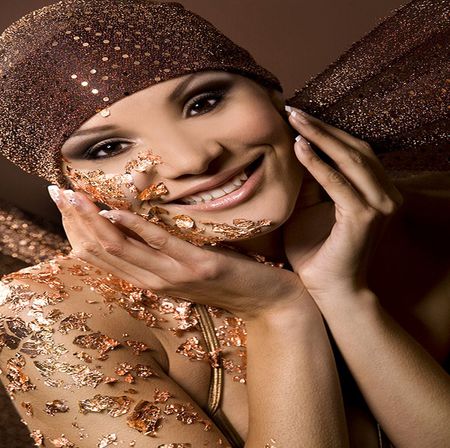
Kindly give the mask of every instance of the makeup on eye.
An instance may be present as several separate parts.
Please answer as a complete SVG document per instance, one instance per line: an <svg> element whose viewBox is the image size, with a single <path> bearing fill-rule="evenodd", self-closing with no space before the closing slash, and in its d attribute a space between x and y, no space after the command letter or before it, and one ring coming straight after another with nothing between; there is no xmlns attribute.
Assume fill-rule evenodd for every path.
<svg viewBox="0 0 450 448"><path fill-rule="evenodd" d="M216 90L210 90L195 96L189 101L186 104L183 108L187 111L193 110L194 105L209 103L209 107L199 109L202 111L195 110L198 113L186 117L189 118L205 114L216 107L224 99L227 89L218 87ZM125 149L114 151L110 150L105 152L105 148L112 147L117 144L131 144L133 143L118 139L109 139L86 149L82 154L82 158L90 160L95 159L102 159L115 156L127 150ZM106 154L101 156L98 155L102 150ZM218 100L213 105L209 102L214 100Z"/></svg>

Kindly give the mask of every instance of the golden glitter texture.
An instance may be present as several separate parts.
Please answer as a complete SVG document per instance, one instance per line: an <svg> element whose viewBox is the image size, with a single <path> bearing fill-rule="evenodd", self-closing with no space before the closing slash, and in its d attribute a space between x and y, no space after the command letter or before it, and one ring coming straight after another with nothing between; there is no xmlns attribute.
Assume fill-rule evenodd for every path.
<svg viewBox="0 0 450 448"><path fill-rule="evenodd" d="M102 437L99 441L97 445L97 448L105 448L111 445L115 442L117 441L117 435L114 433L113 433Z"/></svg>
<svg viewBox="0 0 450 448"><path fill-rule="evenodd" d="M48 414L53 416L58 413L65 413L69 411L69 407L65 401L61 400L55 400L47 402L46 401L45 408L45 412Z"/></svg>
<svg viewBox="0 0 450 448"><path fill-rule="evenodd" d="M155 437L158 429L160 428L162 420L161 411L157 406L150 402L142 400L135 407L131 415L127 419L127 424L132 428L138 431L150 436Z"/></svg>
<svg viewBox="0 0 450 448"><path fill-rule="evenodd" d="M161 182L157 184L153 184L147 187L141 192L139 193L138 198L138 199L142 201L153 200L160 198L164 195L168 194L169 191L163 182Z"/></svg>
<svg viewBox="0 0 450 448"><path fill-rule="evenodd" d="M129 397L125 396L120 396L116 397L97 394L92 398L79 401L79 409L81 413L85 414L92 412L99 413L105 411L112 417L118 417L125 414L129 412L130 406L132 401Z"/></svg>
<svg viewBox="0 0 450 448"><path fill-rule="evenodd" d="M39 447L44 446L44 437L41 431L39 430L33 430L32 432L31 430L30 436L33 440L36 446Z"/></svg>
<svg viewBox="0 0 450 448"><path fill-rule="evenodd" d="M35 264L59 254L68 254L71 249L70 245L65 238L57 234L55 230L44 223L38 223L30 216L2 200L0 200L0 245L2 253L23 261L29 264Z"/></svg>
<svg viewBox="0 0 450 448"><path fill-rule="evenodd" d="M254 79L264 85L282 90L277 78L256 63L248 52L234 43L203 18L185 9L181 4L172 2L153 2L149 0L135 0L131 9L127 0L71 0L53 4L28 14L10 26L0 37L0 71L2 75L0 87L0 148L1 153L25 170L43 177L53 183L66 184L61 169L62 164L60 149L66 139L88 119L122 98L157 83L205 70L232 71ZM94 24L101 36L85 30ZM128 23L138 27L139 31L129 27ZM33 98L33 108L29 106L29 98ZM55 47L50 42L58 42Z"/></svg>

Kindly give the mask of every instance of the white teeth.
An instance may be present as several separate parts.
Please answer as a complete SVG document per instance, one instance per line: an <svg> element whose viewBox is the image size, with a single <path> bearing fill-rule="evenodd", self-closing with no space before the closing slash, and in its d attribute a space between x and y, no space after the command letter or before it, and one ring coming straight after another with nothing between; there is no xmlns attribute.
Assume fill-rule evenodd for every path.
<svg viewBox="0 0 450 448"><path fill-rule="evenodd" d="M236 185L229 183L222 187L222 188L227 194L232 192L232 191L236 190Z"/></svg>
<svg viewBox="0 0 450 448"><path fill-rule="evenodd" d="M213 197L214 198L216 199L225 195L227 193L223 190L221 189L216 189L212 191L211 194Z"/></svg>
<svg viewBox="0 0 450 448"><path fill-rule="evenodd" d="M248 179L247 175L243 172L236 176L224 185L222 187L212 190L185 197L179 200L190 205L198 203L207 202L211 200L219 198L236 190Z"/></svg>

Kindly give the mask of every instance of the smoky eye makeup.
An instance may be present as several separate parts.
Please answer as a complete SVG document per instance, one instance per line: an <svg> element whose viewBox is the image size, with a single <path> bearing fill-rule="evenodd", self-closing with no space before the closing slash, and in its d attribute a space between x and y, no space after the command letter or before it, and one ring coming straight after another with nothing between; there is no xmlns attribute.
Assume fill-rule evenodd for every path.
<svg viewBox="0 0 450 448"><path fill-rule="evenodd" d="M179 107L184 118L193 118L200 115L203 115L216 108L221 103L233 84L233 79L212 79L204 82L184 93L176 102L176 106ZM98 136L94 136L80 145L82 149L72 151L65 156L74 159L93 160L105 159L119 155L127 151L131 147L136 143L118 137L114 137L104 140L99 140ZM194 110L194 106L200 104L204 105L209 101L214 99L218 101L214 104L209 103L209 107L194 111L197 113L189 115L189 112Z"/></svg>

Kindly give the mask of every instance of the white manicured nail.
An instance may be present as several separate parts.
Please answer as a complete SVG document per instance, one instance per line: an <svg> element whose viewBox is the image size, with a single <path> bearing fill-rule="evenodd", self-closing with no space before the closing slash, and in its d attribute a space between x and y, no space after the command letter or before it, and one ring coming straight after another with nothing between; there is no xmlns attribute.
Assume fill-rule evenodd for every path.
<svg viewBox="0 0 450 448"><path fill-rule="evenodd" d="M115 223L119 220L117 215L113 215L110 210L101 210L98 214L103 217L104 217L114 224Z"/></svg>
<svg viewBox="0 0 450 448"><path fill-rule="evenodd" d="M63 192L65 197L71 205L72 205L76 206L78 203L73 190L64 190L64 192Z"/></svg>
<svg viewBox="0 0 450 448"><path fill-rule="evenodd" d="M292 113L292 107L286 105L285 108L285 109L288 113Z"/></svg>
<svg viewBox="0 0 450 448"><path fill-rule="evenodd" d="M49 187L48 185L48 191L51 198L57 205L60 199L60 191L58 186L54 185L50 185Z"/></svg>

